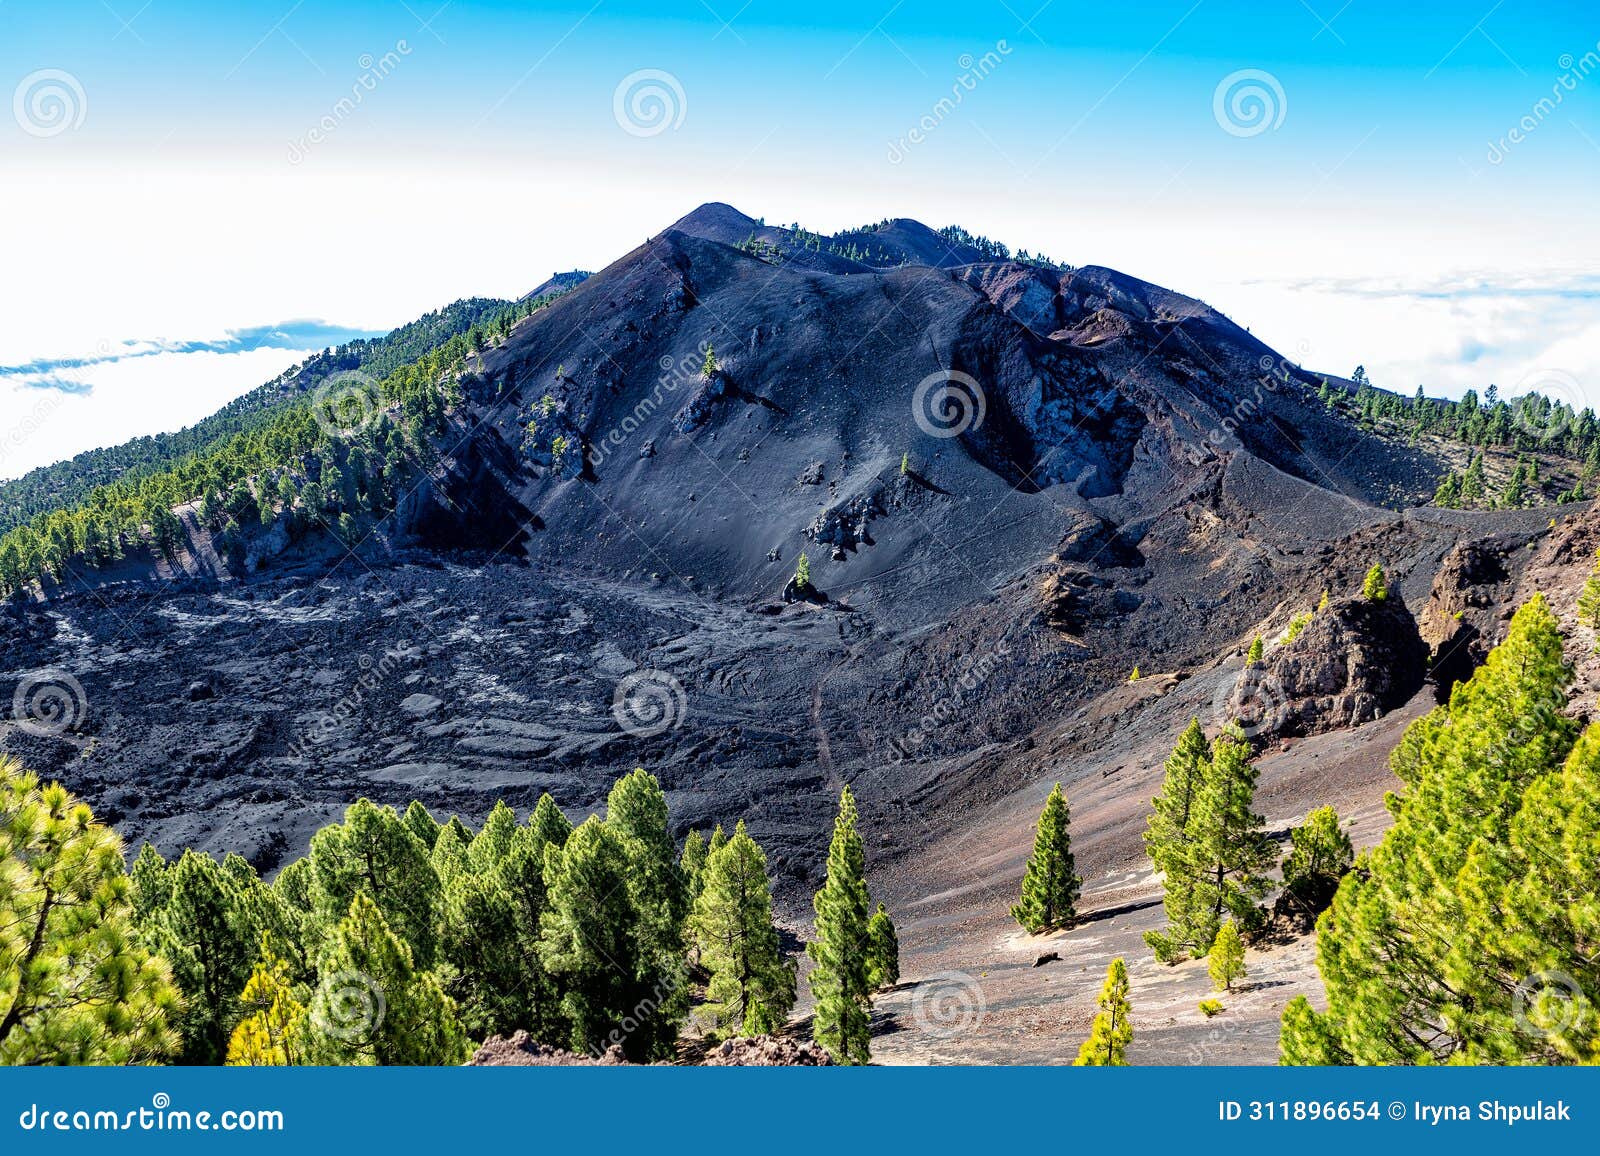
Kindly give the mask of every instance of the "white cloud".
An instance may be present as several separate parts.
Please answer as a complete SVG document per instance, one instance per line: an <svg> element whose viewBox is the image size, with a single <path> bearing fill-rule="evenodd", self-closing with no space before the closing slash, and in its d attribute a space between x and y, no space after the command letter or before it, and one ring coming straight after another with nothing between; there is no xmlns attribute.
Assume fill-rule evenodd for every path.
<svg viewBox="0 0 1600 1156"><path fill-rule="evenodd" d="M18 377L0 379L0 478L11 478L86 450L188 426L308 356L311 350L259 349L241 353L166 353L55 371L64 381L88 387L88 392L68 393L58 389L31 387Z"/></svg>

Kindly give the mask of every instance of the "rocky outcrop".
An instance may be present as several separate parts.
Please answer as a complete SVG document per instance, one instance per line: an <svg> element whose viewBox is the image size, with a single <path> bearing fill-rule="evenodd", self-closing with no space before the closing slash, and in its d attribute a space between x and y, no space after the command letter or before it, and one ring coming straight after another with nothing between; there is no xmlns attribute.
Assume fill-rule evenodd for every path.
<svg viewBox="0 0 1600 1156"><path fill-rule="evenodd" d="M833 1066L833 1060L820 1045L810 1041L801 1042L785 1037L757 1036L755 1037L730 1039L711 1049L704 1059L705 1066Z"/></svg>
<svg viewBox="0 0 1600 1156"><path fill-rule="evenodd" d="M1279 735L1308 735L1369 722L1410 700L1427 678L1429 651L1410 612L1396 596L1380 601L1352 597L1335 602L1315 614L1296 639L1273 652L1259 670L1259 696L1278 700L1268 712L1268 729Z"/></svg>
<svg viewBox="0 0 1600 1156"><path fill-rule="evenodd" d="M467 1066L614 1066L627 1064L620 1046L614 1045L599 1056L589 1056L571 1052L535 1041L526 1031L519 1030L509 1037L494 1036L485 1041L467 1062Z"/></svg>
<svg viewBox="0 0 1600 1156"><path fill-rule="evenodd" d="M1513 579L1511 555L1526 543L1522 537L1482 538L1460 543L1445 557L1434 580L1419 622L1420 635L1433 652L1432 671L1443 701L1454 684L1469 677L1490 650L1491 619L1507 601Z"/></svg>

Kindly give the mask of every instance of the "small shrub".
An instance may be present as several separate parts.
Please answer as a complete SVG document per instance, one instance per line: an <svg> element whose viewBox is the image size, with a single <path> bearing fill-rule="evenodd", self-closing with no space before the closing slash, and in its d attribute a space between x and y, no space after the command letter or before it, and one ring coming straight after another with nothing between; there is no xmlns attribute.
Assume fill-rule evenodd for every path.
<svg viewBox="0 0 1600 1156"><path fill-rule="evenodd" d="M1213 1017L1225 1010L1223 1004L1219 1001L1215 999L1206 999L1199 1002L1198 1006L1198 1010L1208 1018Z"/></svg>

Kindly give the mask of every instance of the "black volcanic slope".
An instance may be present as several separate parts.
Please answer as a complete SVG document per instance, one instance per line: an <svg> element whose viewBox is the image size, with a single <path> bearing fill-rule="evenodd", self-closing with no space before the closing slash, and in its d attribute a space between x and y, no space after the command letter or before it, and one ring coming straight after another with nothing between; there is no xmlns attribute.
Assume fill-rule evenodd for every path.
<svg viewBox="0 0 1600 1156"><path fill-rule="evenodd" d="M1329 588L1349 589L1374 558L1390 566L1397 598L1419 607L1449 550L1479 533L1535 534L1545 517L1397 512L1429 491L1443 467L1425 453L1367 437L1316 403L1315 379L1200 302L1102 268L1066 270L995 260L903 219L853 237L873 259L862 262L719 205L706 205L519 324L504 344L474 359L430 480L359 553L300 545L250 576L229 574L190 519L189 581L118 571L116 584L0 615L0 667L13 682L46 667L68 673L84 688L77 729L54 736L3 723L0 745L84 794L134 841L242 850L269 867L359 794L480 816L498 796L527 808L545 788L573 812L599 805L613 776L641 764L663 777L681 826L747 817L793 896L815 879L839 783L857 785L877 861L887 864L1040 778L1106 773L1138 742L1160 746L1188 705L1155 706L1125 736L1109 722L1071 752L1047 737L1140 668L1199 684ZM640 682L668 711L664 728L622 726L615 704ZM819 595L793 604L780 598L804 551ZM941 391L963 381L965 411Z"/></svg>

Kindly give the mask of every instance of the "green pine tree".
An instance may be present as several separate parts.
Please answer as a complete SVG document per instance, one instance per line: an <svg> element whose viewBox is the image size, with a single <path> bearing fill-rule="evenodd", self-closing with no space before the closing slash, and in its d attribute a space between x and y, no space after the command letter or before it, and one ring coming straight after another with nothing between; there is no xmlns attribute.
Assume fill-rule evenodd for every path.
<svg viewBox="0 0 1600 1156"><path fill-rule="evenodd" d="M680 966L676 971L646 946L659 929L659 911L649 927L634 903L639 891L629 883L637 861L628 848L628 836L611 824L592 816L574 830L561 848L546 847L544 875L548 898L541 920L540 958L562 991L560 1012L570 1031L568 1046L579 1052L602 1051L616 1043L635 1063L669 1058L682 1016L680 997L686 982Z"/></svg>
<svg viewBox="0 0 1600 1156"><path fill-rule="evenodd" d="M1236 923L1230 920L1223 923L1208 954L1208 973L1216 990L1221 991L1231 990L1234 982L1247 974L1244 961L1245 948Z"/></svg>
<svg viewBox="0 0 1600 1156"><path fill-rule="evenodd" d="M1509 981L1496 965L1496 944L1529 943L1512 898L1520 886L1539 875L1538 863L1555 853L1558 879L1572 870L1555 850L1560 826L1549 811L1523 825L1520 815L1525 793L1541 800L1573 745L1576 725L1564 712L1571 671L1564 659L1559 625L1542 596L1534 596L1513 618L1505 640L1469 679L1454 686L1449 703L1413 723L1390 758L1406 789L1388 800L1395 821L1378 847L1360 858L1318 923L1318 965L1329 1002L1325 1013L1298 999L1285 1010L1280 1047L1285 1063L1439 1063L1490 1055L1527 971ZM1565 957L1577 967L1590 944ZM1576 895L1565 880L1555 893ZM1556 939L1555 958L1568 951Z"/></svg>
<svg viewBox="0 0 1600 1156"><path fill-rule="evenodd" d="M695 940L701 947L703 964L711 975L707 991L709 1010L717 1025L739 1035L771 1034L783 1025L796 998L796 968L783 954L773 922L765 856L740 822L733 837L704 863L704 886L695 906L693 920Z"/></svg>
<svg viewBox="0 0 1600 1156"><path fill-rule="evenodd" d="M432 966L436 948L436 916L440 892L439 880L423 842L408 830L394 810L361 799L346 810L343 823L321 828L311 840L312 898L318 919L329 929L344 920L357 893L374 900L390 927L408 947L418 967Z"/></svg>
<svg viewBox="0 0 1600 1156"><path fill-rule="evenodd" d="M456 1065L464 1062L469 1048L454 1005L431 972L416 969L409 946L393 932L380 907L366 891L355 892L348 914L333 931L329 951L319 966L320 981L309 1008L309 1054L316 1063L341 1065L422 1066Z"/></svg>
<svg viewBox="0 0 1600 1156"><path fill-rule="evenodd" d="M176 1052L180 1041L172 1027L181 1005L165 961L150 954L138 941L132 925L132 887L124 867L122 844L114 831L96 821L90 809L55 782L46 786L8 757L0 756L0 1065L154 1063Z"/></svg>
<svg viewBox="0 0 1600 1156"><path fill-rule="evenodd" d="M867 1064L870 1050L870 988L867 969L869 919L863 842L857 829L857 810L848 785L843 789L829 852L826 882L815 895L816 935L807 950L815 965L808 979L816 1002L812 1034L839 1065Z"/></svg>
<svg viewBox="0 0 1600 1156"><path fill-rule="evenodd" d="M704 885L703 873L708 859L706 840L698 830L691 830L685 839L679 861L679 867L688 888L691 904L700 897Z"/></svg>
<svg viewBox="0 0 1600 1156"><path fill-rule="evenodd" d="M880 902L868 922L868 983L873 991L895 986L899 981L899 949L897 932L884 904Z"/></svg>
<svg viewBox="0 0 1600 1156"><path fill-rule="evenodd" d="M1076 905L1081 881L1076 874L1069 833L1070 813L1061 786L1058 782L1049 794L1037 824L1033 850L1026 866L1019 902L1011 908L1012 917L1032 934L1069 926L1076 920Z"/></svg>
<svg viewBox="0 0 1600 1156"><path fill-rule="evenodd" d="M1381 565L1375 563L1366 574L1363 582L1362 593L1365 598L1370 601L1384 601L1387 597L1387 588L1386 577Z"/></svg>
<svg viewBox="0 0 1600 1156"><path fill-rule="evenodd" d="M1124 960L1118 956L1110 964L1105 981L1097 1001L1098 1011L1094 1018L1090 1036L1081 1047L1075 1066L1127 1066L1126 1049L1132 1038L1131 1011L1128 974Z"/></svg>
<svg viewBox="0 0 1600 1156"><path fill-rule="evenodd" d="M1260 664L1264 656L1264 644L1259 634L1253 640L1247 652L1246 667L1254 667Z"/></svg>
<svg viewBox="0 0 1600 1156"><path fill-rule="evenodd" d="M1290 829L1292 851L1284 861L1282 869L1284 900L1291 909L1315 915L1327 908L1340 882L1353 863L1353 849L1349 836L1341 829L1338 815L1332 806L1325 806L1308 812L1304 824Z"/></svg>

